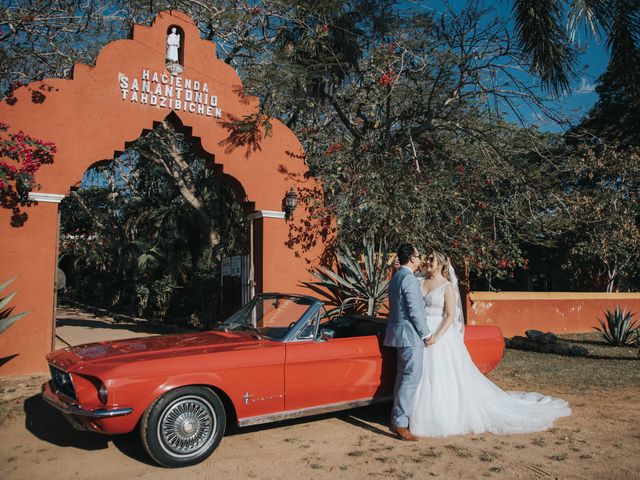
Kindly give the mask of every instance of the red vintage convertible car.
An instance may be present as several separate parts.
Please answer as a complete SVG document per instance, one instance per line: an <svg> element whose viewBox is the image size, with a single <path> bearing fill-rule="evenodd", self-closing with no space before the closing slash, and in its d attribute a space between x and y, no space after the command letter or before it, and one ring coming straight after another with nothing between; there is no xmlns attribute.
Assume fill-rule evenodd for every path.
<svg viewBox="0 0 640 480"><path fill-rule="evenodd" d="M52 379L43 386L42 398L62 412L75 427L105 434L130 433L138 424L145 449L158 464L168 467L193 465L207 458L220 442L228 422L246 426L347 409L391 399L395 370L395 350L380 346L385 322L353 317L327 318L323 302L310 296L274 294L261 294L213 331L94 343L62 349L48 355ZM465 342L476 365L485 373L494 368L502 358L504 343L500 330L496 327L476 326L466 328Z"/></svg>

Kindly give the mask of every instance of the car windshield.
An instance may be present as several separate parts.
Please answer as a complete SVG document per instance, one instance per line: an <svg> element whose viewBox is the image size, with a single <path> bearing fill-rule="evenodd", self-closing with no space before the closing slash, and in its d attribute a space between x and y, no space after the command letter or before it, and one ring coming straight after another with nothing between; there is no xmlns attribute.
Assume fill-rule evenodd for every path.
<svg viewBox="0 0 640 480"><path fill-rule="evenodd" d="M278 295L261 295L256 297L244 307L221 324L218 328L226 331L235 330L243 330L252 332L258 336L262 336L277 340L283 339L287 333L308 310L313 304L312 300L302 297Z"/></svg>

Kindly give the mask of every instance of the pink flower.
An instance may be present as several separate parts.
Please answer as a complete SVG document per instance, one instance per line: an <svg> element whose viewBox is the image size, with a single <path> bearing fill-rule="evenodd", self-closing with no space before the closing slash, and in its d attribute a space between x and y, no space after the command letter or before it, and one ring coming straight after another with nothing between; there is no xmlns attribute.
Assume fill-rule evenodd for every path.
<svg viewBox="0 0 640 480"><path fill-rule="evenodd" d="M389 87L393 85L394 81L393 76L394 78L395 73L392 69L387 73L385 73L380 76L378 80L378 84L381 86L385 87Z"/></svg>
<svg viewBox="0 0 640 480"><path fill-rule="evenodd" d="M0 138L0 155L12 160L16 164L10 164L0 161L0 175L2 182L2 189L6 190L16 186L9 182L20 181L26 188L31 189L35 184L35 174L44 163L53 163L53 155L56 151L55 146L52 142L44 141L31 137L21 130L14 134L8 134ZM10 126L5 123L0 121L0 131L7 131Z"/></svg>
<svg viewBox="0 0 640 480"><path fill-rule="evenodd" d="M336 143L328 146L326 150L325 149L325 154L329 155L337 152L343 149L343 144L341 143Z"/></svg>

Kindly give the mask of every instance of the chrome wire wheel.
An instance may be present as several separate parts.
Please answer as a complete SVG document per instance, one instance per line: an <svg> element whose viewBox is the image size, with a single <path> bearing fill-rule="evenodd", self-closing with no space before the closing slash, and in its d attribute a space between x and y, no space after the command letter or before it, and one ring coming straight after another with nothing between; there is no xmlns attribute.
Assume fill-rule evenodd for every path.
<svg viewBox="0 0 640 480"><path fill-rule="evenodd" d="M219 444L225 432L227 415L223 404L217 393L210 388L198 385L178 387L158 397L147 407L140 421L140 435L145 450L153 460L164 467L173 468L195 465L209 457Z"/></svg>
<svg viewBox="0 0 640 480"><path fill-rule="evenodd" d="M174 457L184 458L198 455L209 447L215 439L214 433L217 427L216 416L212 405L204 398L192 395L177 398L164 409L157 426L158 441L165 452Z"/></svg>

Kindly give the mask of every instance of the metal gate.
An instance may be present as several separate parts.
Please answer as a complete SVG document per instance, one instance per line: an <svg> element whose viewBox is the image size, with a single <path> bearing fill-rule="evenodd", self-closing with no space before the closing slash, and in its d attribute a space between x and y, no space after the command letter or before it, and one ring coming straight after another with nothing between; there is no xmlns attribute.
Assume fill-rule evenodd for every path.
<svg viewBox="0 0 640 480"><path fill-rule="evenodd" d="M218 314L221 320L226 318L235 312L251 300L253 293L253 281L251 268L250 255L223 257L221 268L221 285L220 306Z"/></svg>

